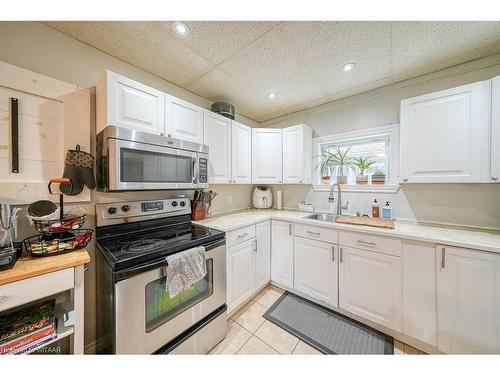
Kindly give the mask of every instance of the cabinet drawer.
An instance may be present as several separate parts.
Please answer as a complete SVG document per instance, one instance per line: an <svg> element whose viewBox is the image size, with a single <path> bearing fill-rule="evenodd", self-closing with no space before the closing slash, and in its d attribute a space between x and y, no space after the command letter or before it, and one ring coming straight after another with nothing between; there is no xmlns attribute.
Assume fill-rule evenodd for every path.
<svg viewBox="0 0 500 375"><path fill-rule="evenodd" d="M70 268L43 275L34 277L0 286L0 311L2 311L18 306L55 294L74 288L74 269Z"/></svg>
<svg viewBox="0 0 500 375"><path fill-rule="evenodd" d="M256 234L255 229L255 225L252 225L244 227L228 232L226 238L227 247L229 247L255 237Z"/></svg>
<svg viewBox="0 0 500 375"><path fill-rule="evenodd" d="M351 232L341 231L339 233L339 244L342 245L356 248L374 251L379 253L397 256L401 256L401 240L399 239L375 235Z"/></svg>
<svg viewBox="0 0 500 375"><path fill-rule="evenodd" d="M317 240L332 243L338 243L338 230L323 227L300 224L295 224L295 235L298 236Z"/></svg>

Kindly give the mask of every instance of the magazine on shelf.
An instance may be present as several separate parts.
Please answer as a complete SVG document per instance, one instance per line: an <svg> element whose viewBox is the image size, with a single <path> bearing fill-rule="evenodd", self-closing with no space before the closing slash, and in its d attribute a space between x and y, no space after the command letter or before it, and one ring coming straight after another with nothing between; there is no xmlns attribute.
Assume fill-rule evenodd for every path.
<svg viewBox="0 0 500 375"><path fill-rule="evenodd" d="M42 338L43 332L47 337L55 333L56 322L55 315L55 299L53 299L21 307L8 312L0 317L0 348L7 348L15 344L20 340L26 340L28 345L34 340L29 340L30 335L35 335L37 339Z"/></svg>
<svg viewBox="0 0 500 375"><path fill-rule="evenodd" d="M0 355L13 353L33 344L37 342L42 339L46 339L47 337L51 339L56 335L56 325L54 324L49 326L45 327L21 337L7 342L0 346Z"/></svg>

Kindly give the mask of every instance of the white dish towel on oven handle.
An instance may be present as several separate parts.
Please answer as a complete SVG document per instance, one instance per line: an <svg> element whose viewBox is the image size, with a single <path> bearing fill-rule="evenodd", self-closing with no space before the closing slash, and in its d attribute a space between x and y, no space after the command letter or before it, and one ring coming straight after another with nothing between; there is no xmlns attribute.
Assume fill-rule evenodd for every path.
<svg viewBox="0 0 500 375"><path fill-rule="evenodd" d="M172 298L185 291L191 289L194 284L202 279L206 276L207 272L205 256L205 246L200 246L182 252L171 255L166 258L167 263L166 272L166 291L169 295Z"/></svg>

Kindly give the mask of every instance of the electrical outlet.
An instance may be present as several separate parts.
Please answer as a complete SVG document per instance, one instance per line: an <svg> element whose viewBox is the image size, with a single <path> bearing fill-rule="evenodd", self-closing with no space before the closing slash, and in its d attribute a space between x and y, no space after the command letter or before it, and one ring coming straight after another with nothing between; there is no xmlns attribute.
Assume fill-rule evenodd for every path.
<svg viewBox="0 0 500 375"><path fill-rule="evenodd" d="M227 199L227 204L232 204L233 202L233 198L232 196L228 196Z"/></svg>

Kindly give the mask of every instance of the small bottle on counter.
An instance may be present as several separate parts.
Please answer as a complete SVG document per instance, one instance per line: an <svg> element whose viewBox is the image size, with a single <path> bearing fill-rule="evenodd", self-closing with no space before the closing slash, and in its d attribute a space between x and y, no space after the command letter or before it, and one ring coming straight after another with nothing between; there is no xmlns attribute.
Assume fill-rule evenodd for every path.
<svg viewBox="0 0 500 375"><path fill-rule="evenodd" d="M375 218L379 218L380 209L379 204L377 200L378 199L374 199L372 206L372 217Z"/></svg>
<svg viewBox="0 0 500 375"><path fill-rule="evenodd" d="M385 205L382 209L382 218L386 220L393 220L393 210L391 206L390 205L390 201L387 201Z"/></svg>

